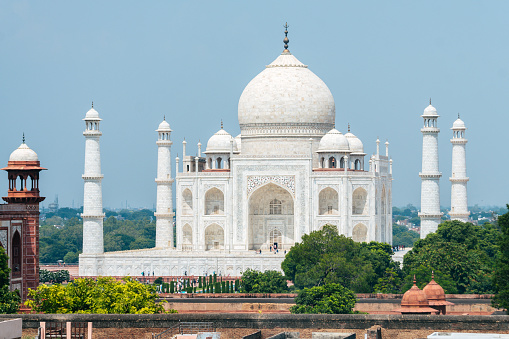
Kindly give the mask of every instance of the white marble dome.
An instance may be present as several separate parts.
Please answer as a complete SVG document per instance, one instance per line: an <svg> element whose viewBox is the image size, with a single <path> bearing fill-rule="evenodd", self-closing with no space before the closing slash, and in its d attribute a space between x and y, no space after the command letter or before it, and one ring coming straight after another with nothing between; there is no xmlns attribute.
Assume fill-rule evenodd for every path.
<svg viewBox="0 0 509 339"><path fill-rule="evenodd" d="M308 134L325 133L334 127L335 119L335 106L333 97L329 89L323 81L311 71L294 56L288 52L284 52L253 79L245 88L240 98L238 106L238 117L242 134L250 129L257 129L258 134L262 128L266 130L265 134L279 134L278 129L287 130L288 126L299 129L299 134Z"/></svg>
<svg viewBox="0 0 509 339"><path fill-rule="evenodd" d="M85 120L101 120L99 116L99 113L93 108L92 108L86 113Z"/></svg>
<svg viewBox="0 0 509 339"><path fill-rule="evenodd" d="M350 149L353 154L364 154L363 145L362 141L352 133L348 132L348 133L344 134L348 141Z"/></svg>
<svg viewBox="0 0 509 339"><path fill-rule="evenodd" d="M437 111L435 107L430 104L425 108L423 115L437 115Z"/></svg>
<svg viewBox="0 0 509 339"><path fill-rule="evenodd" d="M164 120L159 124L158 129L158 131L171 131L171 129L169 123L165 120Z"/></svg>
<svg viewBox="0 0 509 339"><path fill-rule="evenodd" d="M328 153L337 152L349 152L350 150L349 143L346 137L340 132L336 129L332 129L321 138L319 145L318 152L330 152Z"/></svg>
<svg viewBox="0 0 509 339"><path fill-rule="evenodd" d="M217 132L208 140L206 150L204 153L230 153L230 141L233 140L233 151L238 152L236 140L227 132L222 128Z"/></svg>
<svg viewBox="0 0 509 339"><path fill-rule="evenodd" d="M466 129L466 125L465 124L462 120L458 118L458 119L454 121L452 129Z"/></svg>
<svg viewBox="0 0 509 339"><path fill-rule="evenodd" d="M39 161L38 156L35 151L34 151L28 147L25 143L22 143L17 149L12 152L9 158L9 161Z"/></svg>

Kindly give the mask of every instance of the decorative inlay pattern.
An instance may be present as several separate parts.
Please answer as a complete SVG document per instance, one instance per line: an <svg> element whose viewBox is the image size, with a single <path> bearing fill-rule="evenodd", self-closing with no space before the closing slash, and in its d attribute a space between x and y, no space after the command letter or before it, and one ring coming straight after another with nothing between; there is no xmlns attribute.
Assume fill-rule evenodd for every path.
<svg viewBox="0 0 509 339"><path fill-rule="evenodd" d="M6 250L7 248L7 230L0 230L0 243Z"/></svg>
<svg viewBox="0 0 509 339"><path fill-rule="evenodd" d="M225 227L224 226L224 220L212 220L208 219L210 220L204 220L203 223L203 229L204 229L209 226L213 224L216 224L222 227L224 231Z"/></svg>
<svg viewBox="0 0 509 339"><path fill-rule="evenodd" d="M224 185L212 184L205 184L204 186L203 184L204 190L205 192L212 188L216 188L222 192L223 192L224 195Z"/></svg>
<svg viewBox="0 0 509 339"><path fill-rule="evenodd" d="M14 235L15 232L18 231L21 237L22 235L21 231L21 227L20 225L18 226L13 226L12 228L12 232L11 236Z"/></svg>
<svg viewBox="0 0 509 339"><path fill-rule="evenodd" d="M247 181L247 194L248 196L258 187L270 182L275 183L279 185L288 189L293 196L295 196L295 180L294 176L248 176Z"/></svg>

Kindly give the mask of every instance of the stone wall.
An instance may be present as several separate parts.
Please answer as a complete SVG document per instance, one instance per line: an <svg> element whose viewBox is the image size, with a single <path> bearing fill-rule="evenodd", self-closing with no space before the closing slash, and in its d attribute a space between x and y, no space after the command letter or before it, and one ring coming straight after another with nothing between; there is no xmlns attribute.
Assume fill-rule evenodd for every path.
<svg viewBox="0 0 509 339"><path fill-rule="evenodd" d="M343 315L312 315L304 314L300 315L282 314L167 314L143 315L57 314L30 314L16 315L3 315L2 318L23 318L23 328L37 328L40 321L75 322L93 322L94 328L168 328L179 321L198 322L213 322L217 328L251 328L255 329L280 328L305 329L313 328L330 329L367 329L374 325L379 325L385 329L410 330L422 330L472 331L481 330L485 332L496 331L509 331L509 316L503 315L490 316L412 315L367 315L363 314Z"/></svg>

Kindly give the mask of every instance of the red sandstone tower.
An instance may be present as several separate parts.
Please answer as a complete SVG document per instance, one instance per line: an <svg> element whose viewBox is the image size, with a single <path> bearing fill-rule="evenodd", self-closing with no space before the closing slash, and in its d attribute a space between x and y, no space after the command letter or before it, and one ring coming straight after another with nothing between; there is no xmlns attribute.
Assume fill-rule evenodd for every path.
<svg viewBox="0 0 509 339"><path fill-rule="evenodd" d="M0 244L6 251L9 257L9 266L11 270L10 282L12 291L18 290L22 300L26 300L29 288L35 289L39 283L39 203L45 199L39 192L39 172L46 169L41 167L37 154L26 145L23 136L23 143L10 156L7 167L1 169L8 172L9 185L8 196L1 198L8 203L0 205Z"/></svg>

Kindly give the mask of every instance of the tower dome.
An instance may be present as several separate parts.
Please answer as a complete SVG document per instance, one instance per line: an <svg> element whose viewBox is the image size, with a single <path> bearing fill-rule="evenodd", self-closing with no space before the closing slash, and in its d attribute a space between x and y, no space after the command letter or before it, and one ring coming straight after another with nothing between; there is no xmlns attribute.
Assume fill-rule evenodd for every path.
<svg viewBox="0 0 509 339"><path fill-rule="evenodd" d="M159 125L157 131L171 131L171 129L169 123L164 119Z"/></svg>
<svg viewBox="0 0 509 339"><path fill-rule="evenodd" d="M329 89L324 82L289 52L283 52L245 87L238 104L238 117L242 135L247 136L255 134L274 135L289 135L310 136L322 135L334 128L335 118L335 106L333 97Z"/></svg>
<svg viewBox="0 0 509 339"><path fill-rule="evenodd" d="M319 145L318 152L350 152L349 144L347 138L340 132L334 128L325 134L321 139Z"/></svg>
<svg viewBox="0 0 509 339"><path fill-rule="evenodd" d="M87 112L84 120L101 120L103 119L100 119L99 114L93 107L88 111Z"/></svg>
<svg viewBox="0 0 509 339"><path fill-rule="evenodd" d="M208 140L206 150L204 153L230 153L230 141L233 140L233 151L238 152L236 140L227 132L222 128L217 132Z"/></svg>
<svg viewBox="0 0 509 339"><path fill-rule="evenodd" d="M9 158L9 161L39 161L37 153L31 149L26 145L24 141L23 142L17 149L12 152Z"/></svg>
<svg viewBox="0 0 509 339"><path fill-rule="evenodd" d="M430 103L425 109L423 113L424 116L434 115L438 115L435 107L431 105L431 100Z"/></svg>
<svg viewBox="0 0 509 339"><path fill-rule="evenodd" d="M464 122L459 117L458 119L454 121L452 129L454 130L455 129L464 129L462 130L466 129L466 126Z"/></svg>

